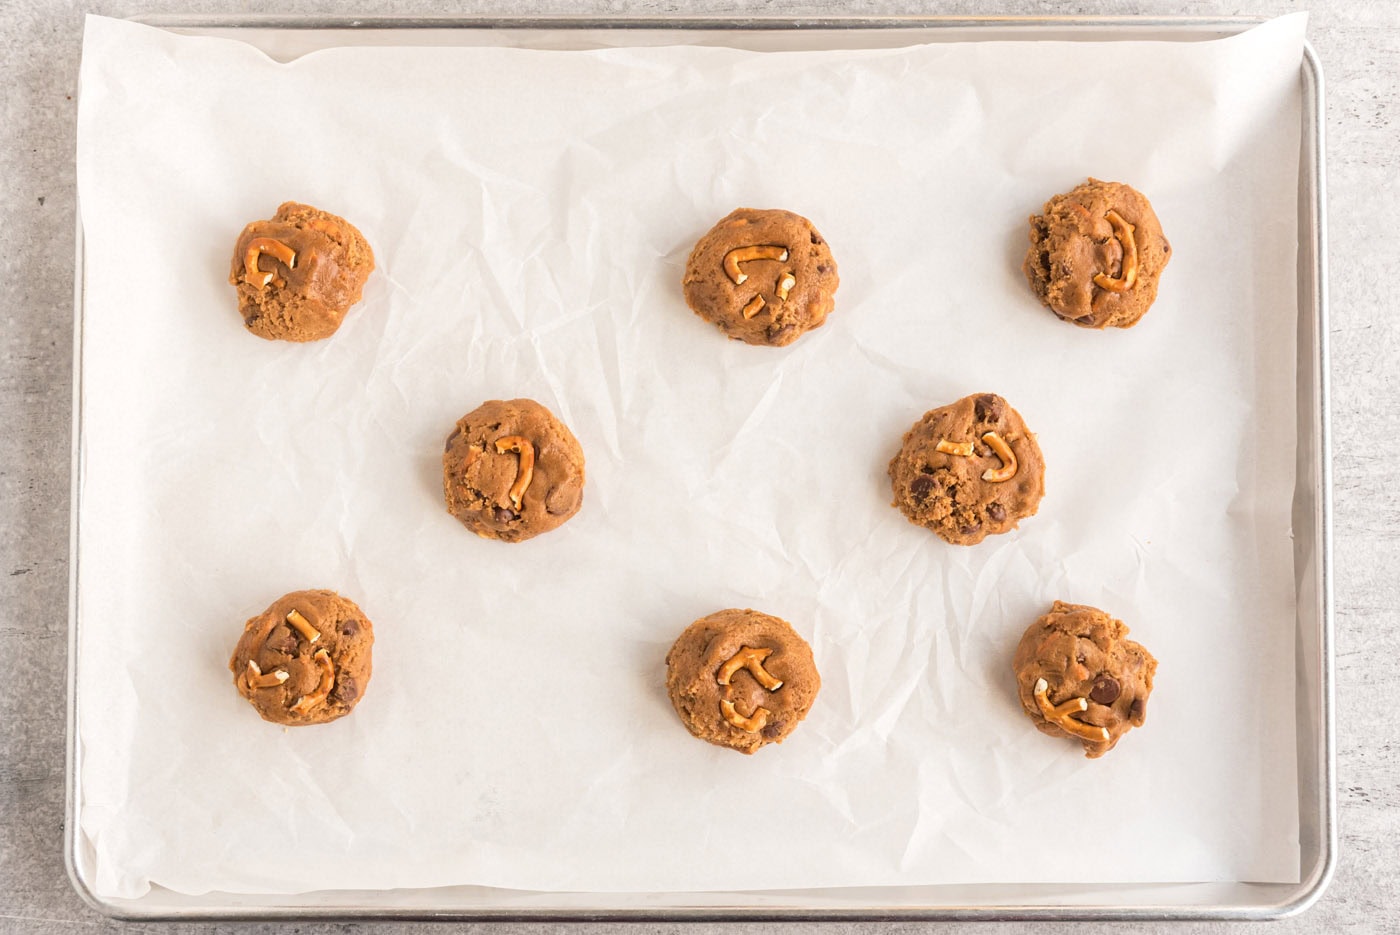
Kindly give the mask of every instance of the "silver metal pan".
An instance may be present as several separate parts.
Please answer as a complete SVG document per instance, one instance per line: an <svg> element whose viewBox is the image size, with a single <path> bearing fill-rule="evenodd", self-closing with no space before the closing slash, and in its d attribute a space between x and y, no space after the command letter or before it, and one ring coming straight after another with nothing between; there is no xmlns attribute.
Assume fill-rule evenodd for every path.
<svg viewBox="0 0 1400 935"><path fill-rule="evenodd" d="M119 919L213 919L682 920L1225 919L1264 920L1300 913L1318 899L1332 876L1337 849L1333 693L1333 638L1323 74L1313 50L1308 46L1299 76L1303 97L1298 188L1297 447L1293 523L1297 577L1296 678L1300 882L1295 884L1226 883L1138 885L950 885L717 893L540 893L467 886L416 890L315 892L292 896L215 894L188 896L157 889L138 899L103 899L92 894L92 860L80 830L82 753L77 734L79 706L86 702L77 693L78 554L84 292L82 236L79 224L75 294L73 478L70 572L66 858L74 887L95 909ZM1093 42L1140 39L1188 42L1232 36L1259 22L1251 18L954 18L936 17L773 19L426 18L162 17L142 21L178 32L239 38L282 60L337 45L486 45L573 49L678 43L722 45L759 50L888 47L927 42L1054 39Z"/></svg>

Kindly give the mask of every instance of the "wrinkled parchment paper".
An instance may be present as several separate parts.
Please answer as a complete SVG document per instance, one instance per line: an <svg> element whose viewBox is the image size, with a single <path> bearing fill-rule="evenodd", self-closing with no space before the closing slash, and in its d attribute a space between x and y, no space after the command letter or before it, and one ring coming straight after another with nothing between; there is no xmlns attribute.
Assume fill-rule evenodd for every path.
<svg viewBox="0 0 1400 935"><path fill-rule="evenodd" d="M1202 43L954 43L889 50L765 53L677 47L575 52L448 48L332 49L279 65L248 46L90 17L82 67L78 164L84 251L79 641L82 832L92 849L98 895L140 895L152 882L184 893L481 885L543 890L668 891L969 882L1293 881L1297 874L1291 499L1294 476L1295 249L1301 16ZM977 390L1003 393L1038 434L1049 467L1039 515L975 548L950 547L892 510L885 469L905 429L927 409ZM1089 175L1132 183L1152 198L1175 252L1155 307L1134 330L1100 334L1065 325L1035 302L1019 273L1028 213ZM809 719L786 743L748 758L691 739L663 693L663 654L692 618L733 605L784 616L812 643L825 685ZM731 343L685 308L678 285L690 246L736 205L785 207L809 216L831 243L843 279L830 323L784 350ZM443 511L439 457L454 420L486 398L536 397L572 426L588 456L585 506L561 531L515 546L476 539ZM1101 762L1037 733L1017 708L1009 662L1020 632L1056 598L1099 605L1122 617L1162 664L1147 723ZM353 716L328 726L287 730L262 722L232 688L226 662L244 621L288 589L333 587L358 601L376 624L373 682ZM380 265L335 338L306 347L264 342L244 332L226 276L236 233L290 198L346 215L367 234Z"/></svg>

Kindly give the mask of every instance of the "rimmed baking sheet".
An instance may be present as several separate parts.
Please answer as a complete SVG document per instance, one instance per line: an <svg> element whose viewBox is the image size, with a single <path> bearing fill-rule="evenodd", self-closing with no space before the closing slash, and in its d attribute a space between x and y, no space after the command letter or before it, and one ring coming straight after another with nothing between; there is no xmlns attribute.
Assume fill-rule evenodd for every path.
<svg viewBox="0 0 1400 935"><path fill-rule="evenodd" d="M1026 914L1069 912L1081 915L1204 914L1256 916L1274 914L1315 895L1330 863L1331 801L1328 690L1326 570L1325 373L1322 259L1320 125L1315 117L1320 103L1320 76L1306 59L1302 72L1299 191L1297 393L1297 490L1293 499L1294 561L1297 571L1296 605L1299 624L1295 650L1297 725L1290 729L1297 739L1298 767L1299 883L1111 886L1080 882L1053 885L952 883L932 886L804 889L760 892L656 893L644 896L600 893L525 893L493 888L438 887L430 890L317 893L286 899L264 896L183 898L157 890L131 901L104 895L99 900L108 911L134 915L269 914L322 912L488 916L639 914L677 917L724 914L832 916ZM692 37L734 45L788 43L791 48L811 43L840 49L840 40L858 36L851 44L869 46L890 38L895 46L954 35L984 39L1053 34L1062 39L1068 27L1075 38L1098 41L1116 38L1129 29L1137 38L1151 33L1163 38L1197 38L1244 27L1237 23L1190 23L1174 29L1161 24L1074 24L1063 21L976 25L976 33L963 33L936 23L881 21L861 27L849 22L837 30L766 29L742 33L709 23L715 29L669 32L665 30L573 31L434 29L431 35L444 41L579 43L648 42L649 37L676 44ZM82 602L83 591L103 569L83 547L82 524L92 531L93 471L88 471L95 429L112 426L110 414L92 420L90 389L107 386L85 366L114 345L108 322L95 323L86 301L80 301L78 351L77 431L75 437L74 727L82 722L82 633L92 633ZM93 802L82 799L83 769L96 769L92 748L77 731L73 745L72 834L75 875L81 886L92 886L92 860ZM303 50L307 41L337 45L349 34L357 42L380 39L418 45L425 31L346 32L333 30L251 32L239 29L239 38L254 39L263 34L290 55ZM921 397L931 391L927 382L915 377L906 401L890 409L906 408L906 422L939 400ZM737 588L731 603L750 595L750 602L798 602L756 582ZM726 347L721 353L727 378L742 382L753 361ZM823 629L820 606L805 616L815 621L819 659L824 636L830 646L842 646L839 630ZM469 408L475 385L466 381L445 408ZM334 424L335 399L314 413L334 435L346 429ZM850 316L861 314L860 291L851 298L851 278L840 295ZM239 423L235 409L217 410L225 425ZM996 683L994 652L988 651L988 683ZM675 253L687 237L679 235L663 248ZM840 320L818 333L830 341ZM610 510L606 480L600 494L604 510ZM813 731L829 742L838 734L817 728ZM179 384L178 366L170 384L158 383L165 390ZM1015 252L1009 245L998 253L998 262ZM339 335L336 346L347 347L355 340ZM361 339L372 345L380 336L363 333ZM394 266L386 264L387 278L393 287ZM1020 549L1034 549L1034 539L1024 539ZM1135 620L1136 633L1148 642L1148 635ZM312 439L318 445L337 443L327 438ZM1019 632L1019 626L1008 622L1002 629ZM242 478L243 484L256 484L255 475ZM1025 595L1028 608L1039 595ZM379 297L392 307L391 294ZM169 450L179 453L184 439ZM89 688L89 697L106 694ZM1045 427L1036 426L1045 442ZM859 272L853 280L862 289Z"/></svg>

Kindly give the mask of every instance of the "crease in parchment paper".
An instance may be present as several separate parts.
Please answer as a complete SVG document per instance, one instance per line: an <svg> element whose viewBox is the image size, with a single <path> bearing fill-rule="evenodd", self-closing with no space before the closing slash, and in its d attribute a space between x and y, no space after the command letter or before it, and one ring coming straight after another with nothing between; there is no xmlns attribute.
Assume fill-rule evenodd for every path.
<svg viewBox="0 0 1400 935"><path fill-rule="evenodd" d="M496 48L342 48L278 65L245 45L89 17L81 72L78 175L84 237L78 648L81 823L99 896L138 896L154 884L188 894L479 885L531 890L684 891L990 882L1128 883L1297 879L1291 510L1295 458L1296 204L1302 17L1293 15L1219 42L946 43L885 50L761 53L708 46L549 52ZM1004 394L1038 435L1047 467L1045 500L1020 529L972 548L950 547L892 510L886 464L923 411L981 390ZM1060 322L1033 299L1019 270L1028 214L1088 176L1129 182L1151 197L1174 249L1155 308L1130 332L1091 333ZM663 692L665 649L691 619L733 605L787 618L812 644L824 685L809 719L782 745L745 758L690 738ZM738 205L788 208L810 217L832 246L842 280L830 322L784 350L731 343L685 308L679 282L691 245ZM441 447L456 418L486 399L521 396L550 406L582 440L589 475L581 512L560 530L518 546L477 540L443 510ZM1020 632L1056 598L1098 605L1123 619L1162 663L1147 722L1100 762L1037 732L1018 709L1009 662ZM323 727L287 731L261 721L235 693L225 664L244 621L287 590L331 586L356 600L375 623L374 677L354 715ZM302 347L261 341L243 330L226 276L237 231L291 198L343 214L365 233L379 261L362 300L333 339Z"/></svg>

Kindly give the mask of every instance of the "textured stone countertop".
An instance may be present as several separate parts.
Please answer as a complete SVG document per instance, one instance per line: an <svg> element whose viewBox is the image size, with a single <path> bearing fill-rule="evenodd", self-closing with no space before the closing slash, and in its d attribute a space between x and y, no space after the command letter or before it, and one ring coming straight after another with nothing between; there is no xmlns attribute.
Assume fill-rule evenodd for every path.
<svg viewBox="0 0 1400 935"><path fill-rule="evenodd" d="M68 884L62 856L71 411L75 95L83 13L123 16L162 12L225 13L242 5L214 0L95 0L87 7L62 0L0 0L0 203L0 414L6 443L0 446L0 685L0 932L46 933L152 929L211 932L430 931L428 924L317 924L121 925L87 908ZM1272 926L1278 932L1400 932L1400 614L1400 496L1395 487L1400 456L1400 317L1387 284L1400 278L1400 245L1392 221L1400 211L1400 5L1379 0L1318 0L1308 31L1326 72L1330 234L1338 759L1340 851L1335 880L1315 908ZM454 4L439 0L362 0L353 10L361 14L546 13L922 13L1275 15L1308 7L1283 0L1210 0L1054 3L1049 0L1007 0L991 6L964 0L813 0L790 5L753 0L523 0ZM295 15L333 10L334 5L303 0L250 0L247 9ZM862 932L934 928L912 924L788 924L762 928ZM1143 932L1224 932L1228 923L1156 923L1120 927ZM1111 927L1065 923L1043 927L1083 933ZM502 930L543 933L560 925L501 925ZM1019 931L1022 925L989 923L977 932ZM722 926L697 924L691 931L720 931ZM647 931L688 928L648 924Z"/></svg>

